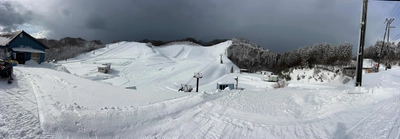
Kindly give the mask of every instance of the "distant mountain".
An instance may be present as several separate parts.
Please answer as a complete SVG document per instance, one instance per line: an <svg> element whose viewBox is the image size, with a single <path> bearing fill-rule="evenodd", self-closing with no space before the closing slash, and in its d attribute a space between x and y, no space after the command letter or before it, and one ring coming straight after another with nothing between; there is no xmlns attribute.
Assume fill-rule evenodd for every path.
<svg viewBox="0 0 400 139"><path fill-rule="evenodd" d="M189 36L189 38L173 40L167 41L156 40L152 40L146 39L140 40L137 42L146 43L150 43L154 46L162 46L175 43L178 42L189 42L203 46L212 46L218 44L222 42L228 41L228 39L215 39L211 41L207 42L201 40L197 40L194 38L190 38Z"/></svg>

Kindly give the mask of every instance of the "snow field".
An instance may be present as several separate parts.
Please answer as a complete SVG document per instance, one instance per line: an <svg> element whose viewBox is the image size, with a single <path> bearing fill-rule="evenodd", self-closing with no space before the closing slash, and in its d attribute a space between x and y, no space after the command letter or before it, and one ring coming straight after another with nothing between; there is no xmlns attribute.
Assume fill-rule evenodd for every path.
<svg viewBox="0 0 400 139"><path fill-rule="evenodd" d="M314 70L295 70L288 87L280 89L273 89L270 82L264 82L262 74L238 74L238 68L223 55L224 64L220 64L220 54L229 46L230 41L209 47L182 45L175 45L151 48L143 44L132 42L123 42L90 52L57 64L44 63L40 65L30 62L15 67L15 81L12 85L0 84L0 138L37 138L41 137L68 138L272 138L399 138L400 134L400 67L394 67L390 70L363 75L363 87L355 88L353 80L346 84L341 83L343 78L339 76L334 77L332 72L321 71L318 76L324 75L323 82L313 80L297 80L297 75L314 76ZM181 84L195 85L195 81L192 77L194 72L202 72L204 77L200 81L199 93L186 93L177 91ZM216 90L216 83L234 83L235 76L239 76L239 87L246 88L246 91L230 90ZM103 63L112 63L110 74L97 73L97 66ZM229 73L232 65L236 73ZM137 90L124 88L135 86Z"/></svg>

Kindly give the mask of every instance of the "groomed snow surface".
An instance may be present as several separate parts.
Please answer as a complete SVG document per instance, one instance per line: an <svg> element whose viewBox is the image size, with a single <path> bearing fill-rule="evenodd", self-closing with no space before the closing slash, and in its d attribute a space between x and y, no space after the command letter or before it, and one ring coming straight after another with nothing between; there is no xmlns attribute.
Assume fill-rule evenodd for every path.
<svg viewBox="0 0 400 139"><path fill-rule="evenodd" d="M383 138L400 139L400 68L396 66L389 70L363 75L363 87L355 88L353 80L343 85L344 77L325 71L316 73L312 70L294 70L288 88L272 89L273 83L263 81L265 77L260 74L238 73L238 68L227 59L225 52L231 41L216 45L208 47L180 45L150 48L144 44L132 42L120 42L66 61L60 61L56 64L47 63L37 64L31 61L14 67L14 83L7 85L7 79L1 79L0 86L0 138L235 138L239 139L246 138L348 138L376 139ZM199 92L177 92L181 84L189 84L195 88L196 79L192 76L197 72L201 72L203 77L200 81ZM234 83L236 75L239 79L239 87L246 90L216 90L217 83ZM104 63L111 63L111 71L107 74L97 72L97 67ZM223 64L219 64L222 53ZM233 66L235 73L229 73ZM298 81L297 76L301 77Z"/></svg>

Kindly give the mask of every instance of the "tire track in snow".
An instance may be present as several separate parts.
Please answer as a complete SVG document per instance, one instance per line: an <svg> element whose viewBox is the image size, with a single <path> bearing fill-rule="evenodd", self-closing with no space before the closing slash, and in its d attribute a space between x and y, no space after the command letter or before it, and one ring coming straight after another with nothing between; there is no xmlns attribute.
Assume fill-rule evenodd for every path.
<svg viewBox="0 0 400 139"><path fill-rule="evenodd" d="M399 139L400 137L400 105L399 107L400 103L400 94L396 102L397 107L396 111L397 115L392 119L395 119L391 129L389 133L389 136L387 137L391 138L395 138Z"/></svg>
<svg viewBox="0 0 400 139"><path fill-rule="evenodd" d="M354 129L358 127L364 122L368 119L372 117L374 115L379 111L383 109L384 107L384 106L388 105L389 101L388 101L376 110L374 111L370 114L365 117L358 122L352 127L348 130L346 136L347 136L352 132L353 132Z"/></svg>
<svg viewBox="0 0 400 139"><path fill-rule="evenodd" d="M29 87L26 80L24 76L21 76L22 72L17 68L14 68L14 75L16 75L16 79L13 84L8 85L4 88L0 90L0 138L38 138L42 135L42 130L40 124L40 120L38 114L37 101L28 97L32 97L34 98L34 94L32 94L28 87Z"/></svg>
<svg viewBox="0 0 400 139"><path fill-rule="evenodd" d="M400 123L399 124L400 110L400 94L398 93L393 97L380 102L381 106L374 106L378 108L363 118L359 121L353 126L349 129L344 137L367 138L385 137L390 138L396 138L395 136L399 137ZM389 76L385 75L381 77L381 83L376 86L381 87L388 89L387 92L394 88L390 88L392 87L387 85L391 84L395 84L399 89L398 83L388 83L386 79L392 77L393 75ZM366 133L364 134L356 134L358 133ZM374 107L373 105L370 109ZM393 126L386 126L391 125Z"/></svg>
<svg viewBox="0 0 400 139"><path fill-rule="evenodd" d="M40 122L40 126L42 129L43 135L48 135L51 137L53 137L52 133L54 133L61 130L64 133L68 133L62 127L60 121L56 120L59 119L49 111L52 109L46 109L41 106L47 105L51 105L52 104L47 104L41 103L38 100L39 97L44 98L45 96L45 92L43 92L37 80L36 82L36 78L43 78L37 75L41 75L48 76L52 77L53 76L46 73L39 74L39 73L34 74L30 73L33 72L28 68L24 68L21 72L25 73L24 74L24 78L25 78L29 79L28 83L31 88L34 95L37 103L38 115ZM61 82L62 84L66 84L65 82ZM55 78L59 83L60 81ZM35 71L40 71L38 70L37 70Z"/></svg>
<svg viewBox="0 0 400 139"><path fill-rule="evenodd" d="M357 138L371 138L380 136L382 137L387 136L385 137L395 136L389 134L397 134L395 133L390 133L393 132L393 127L389 128L391 126L387 126L387 124L392 124L390 123L396 124L396 118L399 114L397 110L393 112L394 109L398 109L399 105L397 98L392 98L385 101L381 106L368 115L363 118L350 128L343 137L346 138L352 137ZM367 133L365 134L357 134L359 133Z"/></svg>

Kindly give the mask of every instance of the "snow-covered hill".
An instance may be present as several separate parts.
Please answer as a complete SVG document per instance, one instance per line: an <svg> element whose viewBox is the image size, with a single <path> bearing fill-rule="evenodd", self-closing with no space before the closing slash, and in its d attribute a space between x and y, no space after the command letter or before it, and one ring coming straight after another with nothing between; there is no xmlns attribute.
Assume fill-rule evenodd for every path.
<svg viewBox="0 0 400 139"><path fill-rule="evenodd" d="M1 79L0 86L0 138L156 138L387 138L398 139L400 135L400 67L394 67L390 70L363 75L363 87L355 88L353 80L346 84L342 84L340 78L334 77L333 73L325 72L317 73L322 79L323 73L327 82L297 79L297 75L312 76L315 72L311 70L296 70L287 88L273 89L271 83L263 81L264 76L257 74L238 73L238 68L226 58L225 52L230 43L229 41L210 47L175 45L151 48L142 43L122 42L64 61L60 61L56 64L44 63L40 65L29 62L25 65L15 66L15 80L13 84L6 84L6 79ZM199 93L186 93L177 91L181 84L195 85L194 72L202 72L204 77L200 81ZM247 90L216 90L217 82L234 83L236 75L239 79L239 86ZM97 67L103 63L111 63L111 72L107 74L97 72ZM229 73L233 65L235 73ZM219 64L222 53L223 64ZM136 90L127 88L134 86Z"/></svg>

